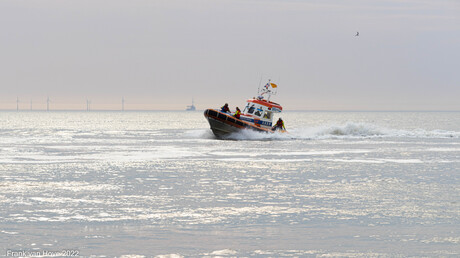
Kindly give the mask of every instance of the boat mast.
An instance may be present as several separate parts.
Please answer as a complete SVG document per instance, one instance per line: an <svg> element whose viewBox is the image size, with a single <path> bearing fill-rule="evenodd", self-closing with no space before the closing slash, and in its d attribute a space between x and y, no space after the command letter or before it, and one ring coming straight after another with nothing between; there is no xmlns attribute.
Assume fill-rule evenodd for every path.
<svg viewBox="0 0 460 258"><path fill-rule="evenodd" d="M277 85L273 83L271 83L271 79L269 79L267 84L266 84L261 88L263 89L259 89L258 94L258 99L262 100L263 98L264 100L264 95L266 94L268 95L266 99L266 101L270 101L271 95L276 95L276 91Z"/></svg>
<svg viewBox="0 0 460 258"><path fill-rule="evenodd" d="M268 95L267 101L269 102L270 100L271 94L270 90L267 89ZM271 87L271 79L269 79L268 82L268 87Z"/></svg>
<svg viewBox="0 0 460 258"><path fill-rule="evenodd" d="M262 75L261 75L258 87L257 95L259 96L260 92L260 88L262 80Z"/></svg>

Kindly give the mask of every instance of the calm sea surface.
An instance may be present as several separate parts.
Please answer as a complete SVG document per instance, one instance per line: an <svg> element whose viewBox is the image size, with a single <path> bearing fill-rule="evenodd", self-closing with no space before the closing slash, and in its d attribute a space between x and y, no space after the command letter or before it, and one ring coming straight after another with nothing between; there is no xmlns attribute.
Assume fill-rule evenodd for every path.
<svg viewBox="0 0 460 258"><path fill-rule="evenodd" d="M82 256L251 256L262 257L295 256L439 256L455 257L460 255L460 112L285 112L282 116L290 133L269 135L248 131L220 141L214 138L202 113L198 112L0 112L0 257L16 252L56 252L67 250Z"/></svg>

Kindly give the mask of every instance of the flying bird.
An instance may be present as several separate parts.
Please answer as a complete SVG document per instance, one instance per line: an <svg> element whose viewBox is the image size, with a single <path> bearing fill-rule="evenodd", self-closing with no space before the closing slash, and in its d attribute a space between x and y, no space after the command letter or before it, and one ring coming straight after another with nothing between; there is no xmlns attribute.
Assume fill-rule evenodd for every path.
<svg viewBox="0 0 460 258"><path fill-rule="evenodd" d="M359 32L357 32L355 36L359 36Z"/></svg>

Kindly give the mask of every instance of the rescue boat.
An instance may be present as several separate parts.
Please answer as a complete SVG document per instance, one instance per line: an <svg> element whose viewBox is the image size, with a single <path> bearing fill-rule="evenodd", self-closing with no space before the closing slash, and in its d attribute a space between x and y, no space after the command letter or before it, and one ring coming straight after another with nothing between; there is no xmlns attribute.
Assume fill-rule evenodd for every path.
<svg viewBox="0 0 460 258"><path fill-rule="evenodd" d="M258 97L246 100L246 105L239 118L235 117L234 113L229 113L223 112L219 109L206 109L204 112L204 116L208 121L213 134L219 138L224 138L230 134L238 132L245 129L248 129L260 132L272 133L276 132L273 123L274 114L282 112L282 107L280 104L270 101L271 95L276 95L277 89L277 85L269 81L267 84L258 91Z"/></svg>

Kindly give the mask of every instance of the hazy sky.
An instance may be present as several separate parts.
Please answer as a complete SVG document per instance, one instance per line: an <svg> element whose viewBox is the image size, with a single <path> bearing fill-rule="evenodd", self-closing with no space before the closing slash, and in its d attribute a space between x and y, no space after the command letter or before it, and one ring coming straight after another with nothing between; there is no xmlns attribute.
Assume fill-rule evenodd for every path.
<svg viewBox="0 0 460 258"><path fill-rule="evenodd" d="M242 107L246 99L255 96L261 76L265 80L270 78L279 85L278 95L273 98L287 110L460 110L460 0L203 0L0 0L0 109L16 109L16 97L20 97L20 109L29 109L31 99L35 109L46 109L46 97L50 96L52 109L86 109L86 98L91 99L93 109L121 109L121 96L125 96L125 109L184 109L194 97L197 108L217 107L228 101L233 110L235 105ZM361 36L354 37L358 30Z"/></svg>

